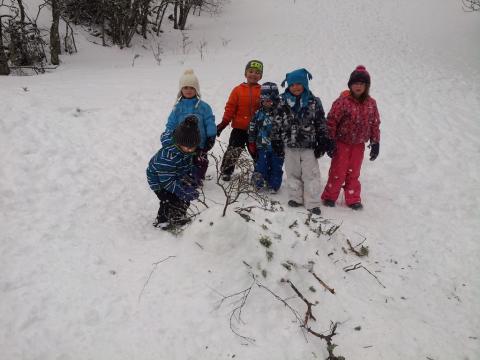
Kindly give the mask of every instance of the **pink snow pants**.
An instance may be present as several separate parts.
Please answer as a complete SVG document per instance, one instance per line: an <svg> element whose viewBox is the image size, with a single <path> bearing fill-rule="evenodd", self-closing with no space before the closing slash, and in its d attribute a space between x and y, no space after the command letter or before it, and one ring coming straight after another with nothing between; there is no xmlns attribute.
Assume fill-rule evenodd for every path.
<svg viewBox="0 0 480 360"><path fill-rule="evenodd" d="M329 200L336 201L343 184L346 206L361 202L361 185L359 181L360 171L364 156L365 143L351 145L337 141L336 146L336 152L331 162L329 173L328 181L321 196L321 200Z"/></svg>

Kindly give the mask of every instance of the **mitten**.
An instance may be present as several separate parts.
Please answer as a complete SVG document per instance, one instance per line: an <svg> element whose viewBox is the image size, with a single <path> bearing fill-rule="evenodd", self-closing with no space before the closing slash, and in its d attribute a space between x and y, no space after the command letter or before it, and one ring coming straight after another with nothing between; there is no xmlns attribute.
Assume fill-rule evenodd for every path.
<svg viewBox="0 0 480 360"><path fill-rule="evenodd" d="M331 158L333 158L335 156L336 150L336 144L334 140L329 140L327 151L327 155Z"/></svg>
<svg viewBox="0 0 480 360"><path fill-rule="evenodd" d="M162 201L162 194L161 190L155 190L154 192L160 201L161 199Z"/></svg>
<svg viewBox="0 0 480 360"><path fill-rule="evenodd" d="M205 144L204 151L207 152L211 150L214 147L215 143L215 138L213 135L212 137L208 137Z"/></svg>
<svg viewBox="0 0 480 360"><path fill-rule="evenodd" d="M285 156L284 147L282 141L278 140L276 140L271 142L272 148L272 150L276 156L282 158Z"/></svg>
<svg viewBox="0 0 480 360"><path fill-rule="evenodd" d="M317 159L321 157L325 154L325 146L323 142L318 142L314 150L314 155Z"/></svg>
<svg viewBox="0 0 480 360"><path fill-rule="evenodd" d="M190 202L198 198L199 196L199 192L192 186L184 186L182 194L182 200L187 201L185 202Z"/></svg>
<svg viewBox="0 0 480 360"><path fill-rule="evenodd" d="M373 161L378 157L379 153L380 144L378 143L371 143L370 146L371 150L370 151L370 161Z"/></svg>
<svg viewBox="0 0 480 360"><path fill-rule="evenodd" d="M249 142L247 145L248 150L252 158L256 158L257 154L256 142Z"/></svg>
<svg viewBox="0 0 480 360"><path fill-rule="evenodd" d="M223 119L221 123L216 126L217 130L217 137L219 137L222 131L227 127L229 122L225 119Z"/></svg>

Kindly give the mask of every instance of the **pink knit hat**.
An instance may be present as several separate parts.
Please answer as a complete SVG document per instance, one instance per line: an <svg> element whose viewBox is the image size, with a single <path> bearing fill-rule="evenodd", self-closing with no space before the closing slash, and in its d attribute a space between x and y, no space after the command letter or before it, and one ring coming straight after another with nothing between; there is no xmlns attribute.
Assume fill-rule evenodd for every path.
<svg viewBox="0 0 480 360"><path fill-rule="evenodd" d="M365 66L362 65L358 65L355 70L351 73L348 83L348 87L350 88L353 83L360 82L367 84L365 85L370 85L370 76L368 72L365 67Z"/></svg>

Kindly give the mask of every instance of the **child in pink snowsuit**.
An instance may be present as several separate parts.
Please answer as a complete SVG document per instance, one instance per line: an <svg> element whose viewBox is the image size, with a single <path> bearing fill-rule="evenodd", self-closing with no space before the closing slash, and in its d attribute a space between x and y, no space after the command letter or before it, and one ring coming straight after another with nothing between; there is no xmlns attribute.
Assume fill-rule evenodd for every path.
<svg viewBox="0 0 480 360"><path fill-rule="evenodd" d="M370 161L375 160L379 154L380 140L380 118L375 100L369 95L370 81L370 76L365 67L360 64L351 74L348 83L349 90L345 90L333 104L327 118L327 125L330 138L336 141L336 150L330 153L332 159L327 183L321 197L325 206L334 207L343 185L345 199L347 206L355 210L362 209L361 196L361 185L359 179L361 167L363 161L365 146L365 142L370 141Z"/></svg>

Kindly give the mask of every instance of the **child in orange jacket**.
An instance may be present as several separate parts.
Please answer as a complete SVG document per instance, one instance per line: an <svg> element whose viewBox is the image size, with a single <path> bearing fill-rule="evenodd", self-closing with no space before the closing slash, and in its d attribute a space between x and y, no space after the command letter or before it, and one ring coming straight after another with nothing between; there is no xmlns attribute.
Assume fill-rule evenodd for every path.
<svg viewBox="0 0 480 360"><path fill-rule="evenodd" d="M261 86L257 83L261 80L263 73L263 62L256 60L250 60L245 67L245 74L246 82L235 87L231 92L225 107L223 118L221 123L217 125L217 136L220 136L221 133L230 123L233 128L230 135L229 144L222 160L221 168L222 180L229 181L234 171L235 164L248 141L248 127L253 116L260 106L260 92Z"/></svg>

